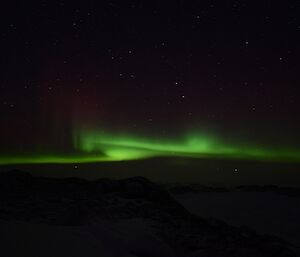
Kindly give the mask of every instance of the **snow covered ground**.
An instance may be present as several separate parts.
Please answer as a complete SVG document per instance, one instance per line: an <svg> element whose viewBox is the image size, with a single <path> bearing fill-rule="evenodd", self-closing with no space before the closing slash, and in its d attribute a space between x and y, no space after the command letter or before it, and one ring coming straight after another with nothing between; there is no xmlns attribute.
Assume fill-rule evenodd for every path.
<svg viewBox="0 0 300 257"><path fill-rule="evenodd" d="M50 257L57 256L80 257L88 256L91 257L127 257L142 256L146 257L161 256L175 256L173 252L170 248L155 237L150 224L146 224L144 220L134 219L115 222L105 223L98 222L97 224L82 226L52 226L41 224L32 224L20 222L10 222L0 220L0 230L1 256L12 257Z"/></svg>
<svg viewBox="0 0 300 257"><path fill-rule="evenodd" d="M0 256L11 257L51 257L55 256L82 257L89 256L114 257L197 257L201 256L228 257L269 257L276 253L277 257L296 257L290 245L277 238L257 234L248 229L231 226L216 219L205 219L200 216L221 218L231 225L247 225L260 231L278 235L298 245L299 239L299 198L289 197L271 193L245 193L241 191L216 193L212 191L197 193L176 194L177 201L168 193L167 189L141 177L136 177L119 180L102 179L95 181L89 181L76 178L62 179L35 177L21 171L13 171L1 174L0 181ZM196 192L194 191L183 191L184 187L176 192Z"/></svg>
<svg viewBox="0 0 300 257"><path fill-rule="evenodd" d="M287 240L300 247L300 197L291 197L270 192L209 192L203 193L189 193L172 195L176 198L176 200L193 213L203 217L211 217L221 219L230 224L236 226L247 226L254 229L260 233L265 233L278 236Z"/></svg>

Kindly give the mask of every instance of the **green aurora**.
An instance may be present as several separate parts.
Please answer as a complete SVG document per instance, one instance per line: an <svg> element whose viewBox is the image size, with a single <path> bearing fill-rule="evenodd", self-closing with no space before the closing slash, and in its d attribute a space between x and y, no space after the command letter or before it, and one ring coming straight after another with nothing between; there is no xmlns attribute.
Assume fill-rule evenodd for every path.
<svg viewBox="0 0 300 257"><path fill-rule="evenodd" d="M13 156L14 155L0 156L0 165L19 164L33 164L54 163L58 164L77 163L109 162L118 161L136 160L157 157L180 157L222 159L226 159L233 160L237 159L242 160L251 160L277 162L300 162L300 149L286 149L270 148L259 146L252 146L244 144L224 143L219 137L197 133L188 133L183 138L171 139L144 137L129 135L123 135L102 133L95 131L81 130L73 134L73 144L76 154L56 154L44 153Z"/></svg>

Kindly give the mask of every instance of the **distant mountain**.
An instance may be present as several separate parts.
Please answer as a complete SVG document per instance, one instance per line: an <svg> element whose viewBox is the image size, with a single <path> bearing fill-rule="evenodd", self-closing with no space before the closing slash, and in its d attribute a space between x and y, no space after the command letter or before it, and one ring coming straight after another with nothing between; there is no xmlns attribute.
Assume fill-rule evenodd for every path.
<svg viewBox="0 0 300 257"><path fill-rule="evenodd" d="M234 192L238 191L249 192L271 192L283 195L294 197L300 197L300 188L292 187L282 187L275 185L243 185L235 187L228 188L224 187L217 187L207 186L199 184L176 184L172 183L174 184L165 184L164 187L168 192L175 194L194 193L217 192Z"/></svg>
<svg viewBox="0 0 300 257"><path fill-rule="evenodd" d="M81 229L98 224L114 224L139 220L143 224L147 225L152 232L151 236L155 238L170 250L166 252L161 252L162 256L194 256L235 257L250 256L261 257L265 256L288 257L297 256L291 249L291 245L281 239L264 235L259 235L254 231L248 228L237 228L215 219L204 219L190 213L181 205L162 187L153 183L142 177L136 177L118 180L102 179L92 181L76 178L58 179L33 176L24 172L16 170L0 174L0 216L1 224L12 222L30 223L33 228L39 224L45 224L52 227L65 227L65 229ZM123 256L159 256L160 248L155 252L155 245L151 250L140 245L139 250L131 250L131 255ZM126 238L135 233L134 225L126 228ZM80 242L84 244L90 238L83 237ZM117 235L120 237L121 226Z"/></svg>
<svg viewBox="0 0 300 257"><path fill-rule="evenodd" d="M255 185L247 185L243 186L240 186L236 188L239 190L249 192L272 192L277 193L283 195L294 197L300 197L300 188L290 187L281 187L274 185L257 186Z"/></svg>

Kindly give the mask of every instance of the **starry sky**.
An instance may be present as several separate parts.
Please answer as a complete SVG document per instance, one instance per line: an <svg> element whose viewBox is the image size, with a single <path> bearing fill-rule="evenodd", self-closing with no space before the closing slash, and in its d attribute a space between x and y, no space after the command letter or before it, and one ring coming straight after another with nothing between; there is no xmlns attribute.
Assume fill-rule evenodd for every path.
<svg viewBox="0 0 300 257"><path fill-rule="evenodd" d="M1 59L0 102L1 123L0 130L0 163L93 161L106 160L123 160L156 156L208 156L247 159L300 160L299 84L300 24L300 1L248 1L244 0L214 1L175 1L104 1L75 3L60 1L40 1L36 4L26 1L12 2L1 5Z"/></svg>

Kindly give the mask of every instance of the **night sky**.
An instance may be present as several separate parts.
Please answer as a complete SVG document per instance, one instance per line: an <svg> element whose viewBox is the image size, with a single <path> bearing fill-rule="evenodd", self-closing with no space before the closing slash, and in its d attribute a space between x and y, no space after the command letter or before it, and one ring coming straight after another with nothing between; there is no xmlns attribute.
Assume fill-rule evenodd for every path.
<svg viewBox="0 0 300 257"><path fill-rule="evenodd" d="M79 162L125 160L161 156L176 156L251 159L279 161L300 161L300 105L299 101L300 11L300 1L230 1L205 1L99 1L93 4L83 0L81 4L51 1L40 1L36 4L26 1L1 5L1 58L0 103L1 122L0 131L0 164L47 162Z"/></svg>

